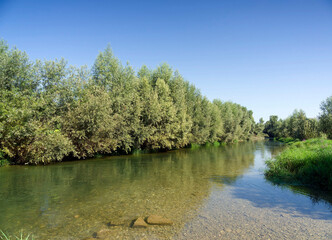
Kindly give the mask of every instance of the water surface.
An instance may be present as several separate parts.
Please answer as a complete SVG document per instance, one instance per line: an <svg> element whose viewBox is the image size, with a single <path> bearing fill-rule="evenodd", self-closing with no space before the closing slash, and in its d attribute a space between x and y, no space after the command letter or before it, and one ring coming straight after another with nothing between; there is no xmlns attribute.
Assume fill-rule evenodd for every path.
<svg viewBox="0 0 332 240"><path fill-rule="evenodd" d="M250 142L220 147L211 147L192 150L186 149L157 154L145 154L134 156L113 157L64 163L46 166L26 167L20 166L0 168L0 229L8 233L17 234L21 229L27 233L32 233L36 239L81 239L92 236L101 229L107 228L113 230L110 239L180 239L249 239L306 238L329 239L332 235L332 215L331 194L322 192L311 192L306 189L276 186L265 180L263 175L264 161L280 151L281 146L268 142ZM132 220L140 216L145 217L152 214L161 215L173 220L175 225L164 227L150 227L146 229L133 229L129 227ZM119 225L110 227L109 223Z"/></svg>

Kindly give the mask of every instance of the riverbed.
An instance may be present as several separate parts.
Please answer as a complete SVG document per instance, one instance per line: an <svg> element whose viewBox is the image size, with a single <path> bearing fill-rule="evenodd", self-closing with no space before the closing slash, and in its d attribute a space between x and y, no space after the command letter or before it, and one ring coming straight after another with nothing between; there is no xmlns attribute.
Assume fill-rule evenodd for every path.
<svg viewBox="0 0 332 240"><path fill-rule="evenodd" d="M109 230L108 239L332 239L332 196L329 192L311 191L302 187L293 187L276 185L264 179L264 161L278 153L284 146L273 142L249 142L217 147L204 147L197 149L184 149L162 153L98 158L94 159L61 163L45 166L15 166L0 168L0 229L11 235L17 235L21 232L33 234L34 239L82 239L95 236L98 231L105 229ZM152 214L159 215L170 219L175 223L171 226L150 226L145 229L135 229L130 227L133 220L140 216L144 218Z"/></svg>

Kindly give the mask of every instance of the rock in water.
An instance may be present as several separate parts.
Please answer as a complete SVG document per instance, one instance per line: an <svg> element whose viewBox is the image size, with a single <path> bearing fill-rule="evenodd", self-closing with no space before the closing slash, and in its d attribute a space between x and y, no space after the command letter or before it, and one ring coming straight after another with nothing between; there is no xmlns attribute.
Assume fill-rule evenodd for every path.
<svg viewBox="0 0 332 240"><path fill-rule="evenodd" d="M173 223L174 222L170 220L162 217L160 216L155 215L151 215L146 219L148 220L146 220L148 224L155 225L172 225Z"/></svg>
<svg viewBox="0 0 332 240"><path fill-rule="evenodd" d="M144 219L140 217L134 222L132 227L135 228L146 228L148 226L146 222L143 220Z"/></svg>

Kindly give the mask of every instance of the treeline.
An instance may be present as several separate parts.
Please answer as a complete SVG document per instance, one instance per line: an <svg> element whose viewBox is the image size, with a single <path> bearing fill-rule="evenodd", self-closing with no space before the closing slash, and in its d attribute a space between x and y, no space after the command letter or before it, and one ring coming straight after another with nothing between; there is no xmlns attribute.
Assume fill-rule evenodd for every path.
<svg viewBox="0 0 332 240"><path fill-rule="evenodd" d="M264 126L262 119L256 124L250 111L238 104L216 100L210 102L195 86L184 80L178 71L174 71L166 64L162 64L153 71L144 66L136 73L130 65L123 66L113 54L109 47L99 54L91 70L86 67L77 68L70 66L63 60L31 62L26 53L15 49L9 49L7 43L0 41L0 159L8 158L14 164L33 163L46 163L63 160L65 158L85 158L101 154L121 154L130 153L136 150L166 150L186 147L192 144L202 144L218 142L233 142L247 140L254 136L261 136Z"/></svg>
<svg viewBox="0 0 332 240"><path fill-rule="evenodd" d="M332 96L331 96L321 103L321 112L318 118L307 118L305 112L302 110L295 110L292 115L285 119L279 119L277 115L270 116L269 120L265 124L263 132L267 134L269 137L276 138L285 138L302 140L307 139L320 137L325 136L330 139L332 139Z"/></svg>

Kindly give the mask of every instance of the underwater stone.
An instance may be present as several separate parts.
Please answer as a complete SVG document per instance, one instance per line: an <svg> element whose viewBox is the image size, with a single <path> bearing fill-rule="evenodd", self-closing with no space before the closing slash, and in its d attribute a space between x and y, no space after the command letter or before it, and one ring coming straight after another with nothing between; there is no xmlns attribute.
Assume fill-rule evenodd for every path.
<svg viewBox="0 0 332 240"><path fill-rule="evenodd" d="M137 218L135 222L134 222L132 227L135 228L146 228L148 226L147 223L143 220L144 219L140 217L138 218Z"/></svg>

